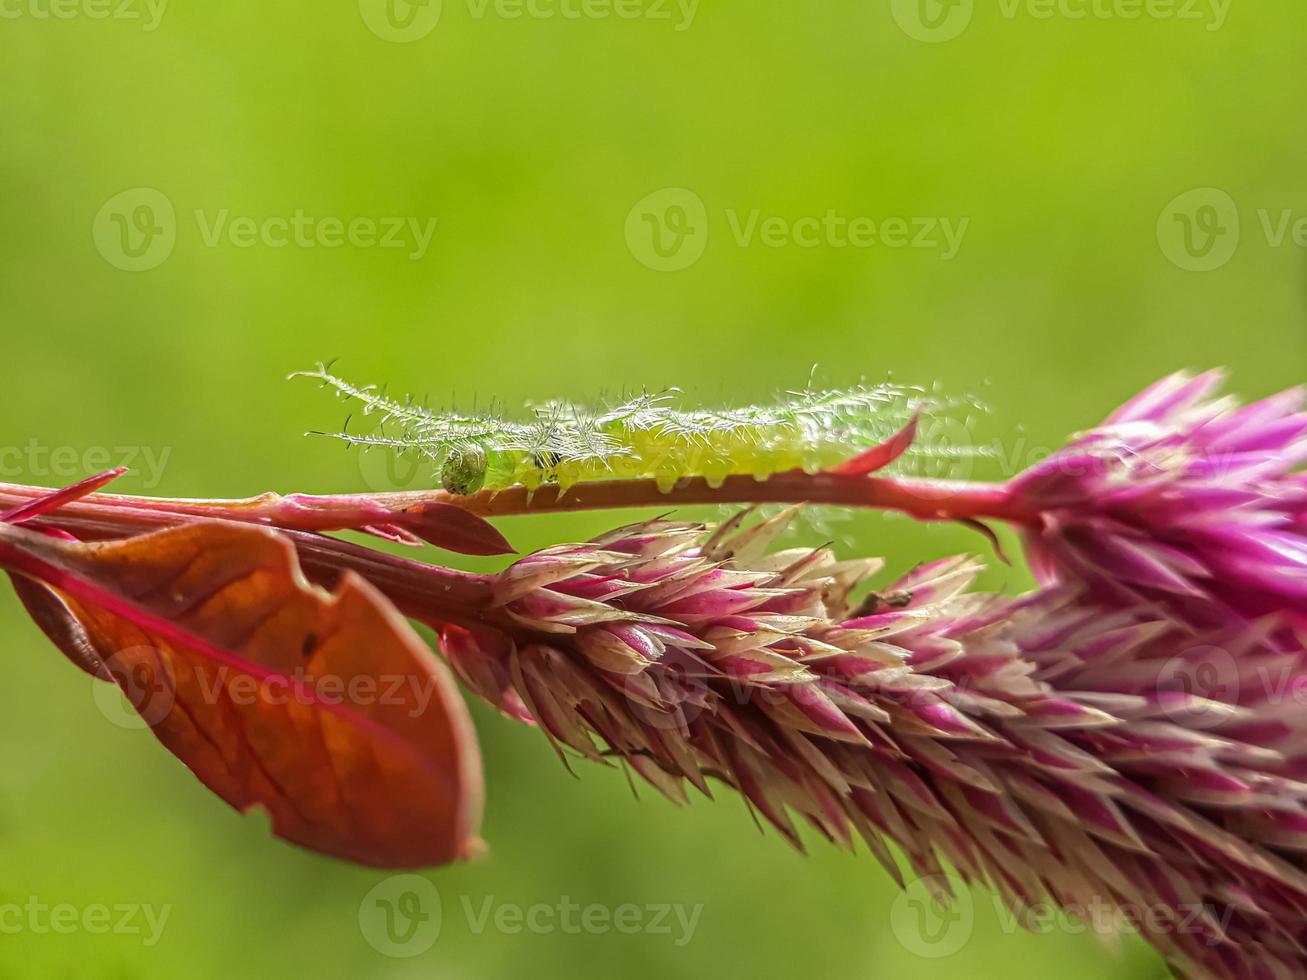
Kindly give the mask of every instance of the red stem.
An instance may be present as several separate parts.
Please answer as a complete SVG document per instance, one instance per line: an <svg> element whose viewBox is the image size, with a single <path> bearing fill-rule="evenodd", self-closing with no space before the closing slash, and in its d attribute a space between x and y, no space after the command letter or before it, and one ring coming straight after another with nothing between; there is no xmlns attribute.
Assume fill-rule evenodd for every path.
<svg viewBox="0 0 1307 980"><path fill-rule="evenodd" d="M453 505L483 517L580 510L709 504L770 503L807 503L898 511L924 521L999 520L1019 524L1032 524L1037 516L1003 484L808 473L796 469L760 480L748 475L731 476L715 486L703 477L685 478L665 492L649 479L583 482L564 489L550 484L532 490L522 486L458 497L439 490L346 495L266 494L239 500L192 500L97 494L87 499L119 511L142 510L152 514L224 518L292 530L319 531L358 529L381 524L389 518L401 523L406 512L431 504ZM23 501L49 492L39 488L0 483L0 500Z"/></svg>
<svg viewBox="0 0 1307 980"><path fill-rule="evenodd" d="M84 539L116 538L199 519L231 520L274 527L294 542L307 575L330 586L347 570L362 575L389 597L404 614L434 626L447 622L468 626L494 624L490 578L403 558L323 535L322 531L365 528L431 504L455 504L482 517L543 512L675 504L770 503L812 503L893 510L927 521L997 519L1024 525L1034 517L1004 485L816 474L792 471L761 481L749 476L733 476L714 487L702 478L685 479L665 493L651 480L618 480L578 484L565 490L551 484L530 491L524 486L460 497L437 491L362 495L315 496L266 494L245 500L158 499L99 493L65 502L71 491L54 495L41 488L0 483L0 509L29 518L28 527L60 529ZM60 502L57 512L47 513L46 502Z"/></svg>
<svg viewBox="0 0 1307 980"><path fill-rule="evenodd" d="M461 506L486 517L538 512L699 504L775 503L807 503L898 511L921 520L938 521L992 519L1027 524L1035 519L1003 485L971 482L840 475L793 470L760 480L748 475L730 476L716 486L701 477L683 479L667 492L660 491L654 480L621 480L579 483L565 490L550 484L532 491L520 486L461 499ZM445 498L447 502L460 502L460 498Z"/></svg>
<svg viewBox="0 0 1307 980"><path fill-rule="evenodd" d="M491 580L488 576L450 569L374 550L354 543L309 532L287 529L278 529L296 545L302 567L311 579L331 588L345 571L357 572L386 594L404 614L431 624L452 623L465 626L484 625L483 611L491 605ZM28 526L40 529L51 528L67 531L84 540L114 539L204 518L78 502L62 507L58 513L33 520Z"/></svg>

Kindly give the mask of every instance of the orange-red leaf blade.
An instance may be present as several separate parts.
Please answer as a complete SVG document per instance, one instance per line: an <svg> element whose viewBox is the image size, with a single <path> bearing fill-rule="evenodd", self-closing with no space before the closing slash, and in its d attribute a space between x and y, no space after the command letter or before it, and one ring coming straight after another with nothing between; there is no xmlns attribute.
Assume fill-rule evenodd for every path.
<svg viewBox="0 0 1307 980"><path fill-rule="evenodd" d="M162 742L217 794L241 811L257 807L268 811L275 834L316 851L378 867L419 867L452 861L475 852L483 797L479 754L467 710L447 671L388 600L359 576L346 575L331 594L305 580L290 542L271 530L222 522L202 522L120 541L87 544L62 541L0 524L0 566L44 587L22 590L48 635L73 637L83 661L92 653L100 662L81 665L110 672Z"/></svg>

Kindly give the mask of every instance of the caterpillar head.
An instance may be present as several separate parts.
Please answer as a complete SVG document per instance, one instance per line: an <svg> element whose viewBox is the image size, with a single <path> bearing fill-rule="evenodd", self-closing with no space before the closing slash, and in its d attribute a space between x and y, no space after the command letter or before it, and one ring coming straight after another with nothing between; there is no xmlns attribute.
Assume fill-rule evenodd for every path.
<svg viewBox="0 0 1307 980"><path fill-rule="evenodd" d="M485 449L475 443L456 447L450 450L441 468L441 480L443 488L449 493L462 496L473 494L482 488L486 480L488 462Z"/></svg>

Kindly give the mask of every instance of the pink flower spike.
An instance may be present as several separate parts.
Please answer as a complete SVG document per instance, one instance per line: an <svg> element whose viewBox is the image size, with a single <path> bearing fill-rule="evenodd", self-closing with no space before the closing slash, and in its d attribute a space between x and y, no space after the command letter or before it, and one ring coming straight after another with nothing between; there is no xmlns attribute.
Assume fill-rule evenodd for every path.
<svg viewBox="0 0 1307 980"><path fill-rule="evenodd" d="M1012 496L1040 516L1025 532L1031 561L1044 582L1082 582L1098 599L1120 606L1151 600L1193 626L1208 629L1249 624L1272 613L1307 623L1307 496L1299 467L1307 458L1307 416L1301 387L1246 406L1214 397L1223 375L1211 372L1199 376L1173 375L1146 390L1068 447L1011 482ZM1294 644L1286 632L1280 641Z"/></svg>

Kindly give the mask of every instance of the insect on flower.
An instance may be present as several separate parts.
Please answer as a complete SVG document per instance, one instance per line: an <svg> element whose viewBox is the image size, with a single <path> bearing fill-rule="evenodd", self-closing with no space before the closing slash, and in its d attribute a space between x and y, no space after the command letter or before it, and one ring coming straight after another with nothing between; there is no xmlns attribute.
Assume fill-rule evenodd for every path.
<svg viewBox="0 0 1307 980"><path fill-rule="evenodd" d="M894 474L893 465L910 453L924 397L902 389L796 396L773 408L684 413L648 396L599 414L553 404L525 422L438 415L338 381L323 370L313 375L401 429L349 440L423 454L439 466L444 491L216 501L157 500L97 493L115 472L60 491L0 484L0 558L34 620L75 664L130 691L141 672L175 700L147 718L158 737L232 806L267 808L276 834L321 852L386 867L434 864L475 855L481 800L477 747L462 703L403 617L434 627L445 660L467 690L514 719L536 726L563 759L617 760L676 802L723 782L787 841L804 847L804 827L844 848L859 840L901 881L904 870L938 883L945 868L993 890L1016 915L1045 900L1069 909L1151 910L1134 923L1185 979L1290 980L1307 974L1307 719L1286 694L1307 685L1303 568L1307 566L1307 420L1295 391L1246 407L1210 398L1214 376L1163 380L1063 452L1004 485L932 481ZM655 520L523 556L495 575L465 573L326 536L335 529L489 555L511 550L486 515L677 503L780 502L892 508L926 520L1009 521L1022 531L1043 582L1032 594L1007 598L968 590L980 564L965 556L926 563L887 583L873 583L880 561L838 558L830 548L776 550L771 546L796 509L753 522L746 510L719 527ZM357 678L398 672L436 691L433 712L359 710L315 697L315 680L341 670ZM262 696L237 704L224 670L298 694L295 708ZM124 658L114 637L148 637L153 655Z"/></svg>
<svg viewBox="0 0 1307 980"><path fill-rule="evenodd" d="M732 474L749 474L759 478L795 469L815 473L890 438L924 410L943 411L952 407L918 389L888 384L833 391L805 391L789 394L773 404L714 410L682 410L674 406L676 391L644 395L595 411L570 403L552 402L536 408L532 417L520 422L487 414L477 417L431 412L410 400L396 401L372 388L353 385L321 367L295 376L317 379L343 397L363 404L365 415L378 415L383 420L375 433L336 435L353 446L419 454L432 461L447 492L466 496L484 487L494 491L518 484L533 487L548 483L566 488L585 481L653 478L664 491L686 477L702 477L716 485ZM911 451L929 455L931 446L918 444Z"/></svg>

